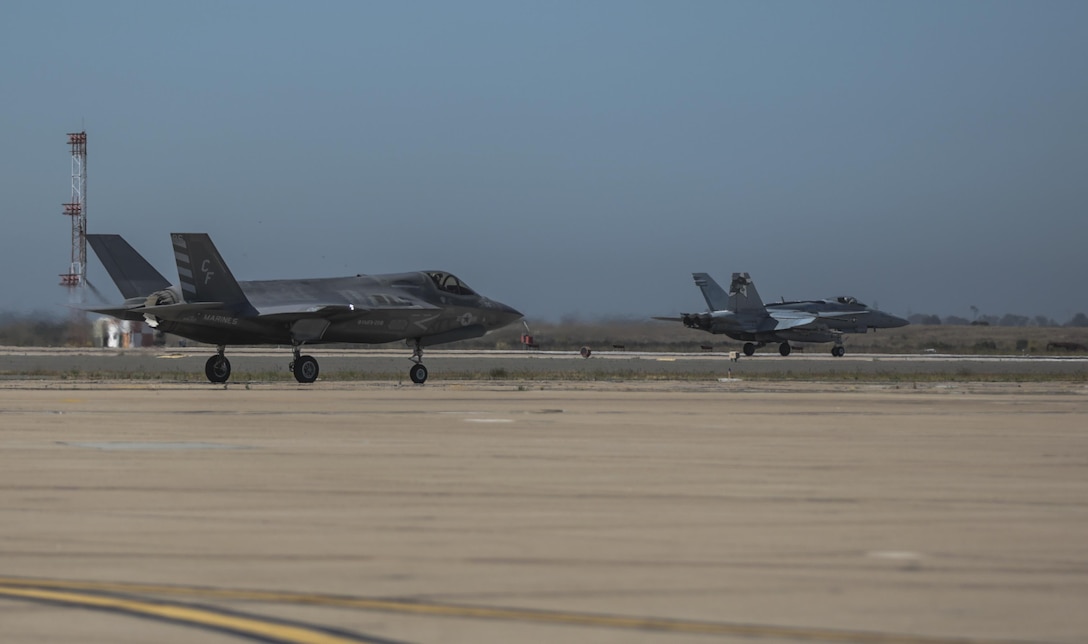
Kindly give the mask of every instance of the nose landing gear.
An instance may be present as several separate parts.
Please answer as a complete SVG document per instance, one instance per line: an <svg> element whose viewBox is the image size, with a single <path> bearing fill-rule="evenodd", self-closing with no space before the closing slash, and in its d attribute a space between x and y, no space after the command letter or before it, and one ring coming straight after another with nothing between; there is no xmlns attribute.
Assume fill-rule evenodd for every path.
<svg viewBox="0 0 1088 644"><path fill-rule="evenodd" d="M423 384L427 380L428 372L426 367L422 364L423 354L423 350L421 345L419 339L415 339L413 353L411 360L415 363L410 369L409 376L413 383L418 384Z"/></svg>

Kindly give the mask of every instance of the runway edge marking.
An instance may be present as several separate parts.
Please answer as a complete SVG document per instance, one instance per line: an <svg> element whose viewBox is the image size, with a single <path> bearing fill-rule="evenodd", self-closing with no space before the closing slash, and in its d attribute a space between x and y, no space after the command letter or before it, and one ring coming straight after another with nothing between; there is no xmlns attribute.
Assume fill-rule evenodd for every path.
<svg viewBox="0 0 1088 644"><path fill-rule="evenodd" d="M475 606L400 599L354 597L350 596L123 582L104 582L8 577L0 577L0 596L19 597L21 592L72 592L76 597L101 599L105 602L111 599L93 593L118 593L181 596L208 599L225 599L287 604L320 606L439 617L454 617L550 624L709 635L728 635L755 638L777 638L811 642L832 642L850 644L1045 644L1041 641L916 635L816 628L639 617L529 609ZM372 642L389 640L365 639L277 639L283 641L306 643ZM92 608L83 601L70 602L55 599L55 603L73 603ZM162 604L119 599L154 607ZM314 630L310 631L326 637L337 637L337 635ZM209 609L192 608L213 615L223 616ZM247 618L269 627L275 622L261 622L256 618Z"/></svg>
<svg viewBox="0 0 1088 644"><path fill-rule="evenodd" d="M322 627L314 627L234 612L182 604L105 595L103 590L40 588L0 582L0 598L6 598L120 613L141 618L158 620L231 634L253 639L290 644L349 644L372 643L391 644L391 640L347 633L336 633Z"/></svg>

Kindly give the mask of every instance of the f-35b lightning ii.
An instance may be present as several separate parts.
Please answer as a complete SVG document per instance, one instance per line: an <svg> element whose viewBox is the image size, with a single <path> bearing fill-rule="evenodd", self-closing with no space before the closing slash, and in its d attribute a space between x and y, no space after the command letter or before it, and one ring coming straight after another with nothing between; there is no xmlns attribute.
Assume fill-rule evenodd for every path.
<svg viewBox="0 0 1088 644"><path fill-rule="evenodd" d="M299 383L314 383L319 372L317 359L300 353L303 345L325 343L382 343L404 340L413 348L410 380L421 385L429 375L422 361L424 347L478 337L523 318L521 312L478 294L455 276L443 270L316 279L236 281L207 233L172 233L171 237L180 283L172 285L119 235L87 235L90 244L126 300L122 306L93 310L122 319L144 321L159 330L217 346L217 353L208 359L204 372L211 383L227 382L232 368L224 352L227 345L292 345L294 357L289 367Z"/></svg>
<svg viewBox="0 0 1088 644"><path fill-rule="evenodd" d="M790 342L834 342L831 352L836 358L846 355L841 336L848 333L865 333L870 329L902 327L910 323L906 320L869 307L852 297L845 296L829 299L781 302L764 305L748 273L733 273L728 294L707 273L693 273L695 284L700 288L709 308L706 312L681 314L680 321L687 327L727 336L744 342L743 351L745 355L752 356L756 349L772 342L778 342L781 356L788 356L791 352Z"/></svg>

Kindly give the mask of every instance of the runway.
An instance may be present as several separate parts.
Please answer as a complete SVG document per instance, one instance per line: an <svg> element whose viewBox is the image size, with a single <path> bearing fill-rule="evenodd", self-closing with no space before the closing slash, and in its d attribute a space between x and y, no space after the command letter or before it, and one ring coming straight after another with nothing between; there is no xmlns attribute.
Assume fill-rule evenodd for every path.
<svg viewBox="0 0 1088 644"><path fill-rule="evenodd" d="M587 360L576 352L474 351L435 349L426 351L425 361L431 373L431 382L470 379L517 379L582 380L603 378L708 377L785 377L810 379L895 378L953 376L957 379L1007 377L1085 380L1088 375L1088 357L1002 356L850 354L838 359L823 352L782 357L773 352L733 360L724 353L680 354L594 351ZM211 347L170 349L29 349L0 347L0 378L16 379L68 377L78 379L146 378L204 383L204 362L215 352ZM319 360L322 380L371 380L408 383L410 349L392 346L388 348L355 350L321 346L307 347L307 352ZM294 381L287 368L292 356L289 348L229 348L227 354L233 365L232 382L275 379Z"/></svg>
<svg viewBox="0 0 1088 644"><path fill-rule="evenodd" d="M157 381L6 380L0 384L0 614L5 642L78 641L490 642L615 642L734 641L959 644L989 642L1082 642L1088 627L1088 439L1088 387L1082 383L941 383L929 385L743 382L701 381L437 381L422 387L377 382L243 383L227 386Z"/></svg>

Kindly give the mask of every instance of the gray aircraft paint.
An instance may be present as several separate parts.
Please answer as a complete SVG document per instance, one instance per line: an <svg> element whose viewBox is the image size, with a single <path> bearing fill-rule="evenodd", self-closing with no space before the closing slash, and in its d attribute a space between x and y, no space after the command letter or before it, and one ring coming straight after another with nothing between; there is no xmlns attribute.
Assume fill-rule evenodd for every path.
<svg viewBox="0 0 1088 644"><path fill-rule="evenodd" d="M300 382L311 382L317 375L317 362L310 356L300 356L301 345L341 342L375 344L404 340L414 347L411 380L422 383L428 376L422 362L423 347L477 337L521 319L521 312L478 294L456 277L445 270L313 279L248 281L238 282L206 233L173 233L171 237L180 283L129 296L150 284L161 287L166 280L118 235L88 235L89 242L126 298L123 306L93 310L123 319L143 321L162 331L220 347L208 362L207 375L214 383L227 380L230 370L225 354L226 345L293 345L295 358L291 369L301 360L307 365L307 374L295 373Z"/></svg>
<svg viewBox="0 0 1088 644"><path fill-rule="evenodd" d="M745 342L744 353L751 356L757 348L771 342L781 343L779 348L781 355L790 355L790 342L833 342L832 355L839 356L846 354L842 344L842 335L849 333L866 333L868 329L893 328L908 325L906 320L867 306L848 296L826 299L783 302L765 305L748 273L733 273L728 293L707 273L693 273L694 282L700 288L709 309L701 313L683 313L679 319L687 327L723 335Z"/></svg>

